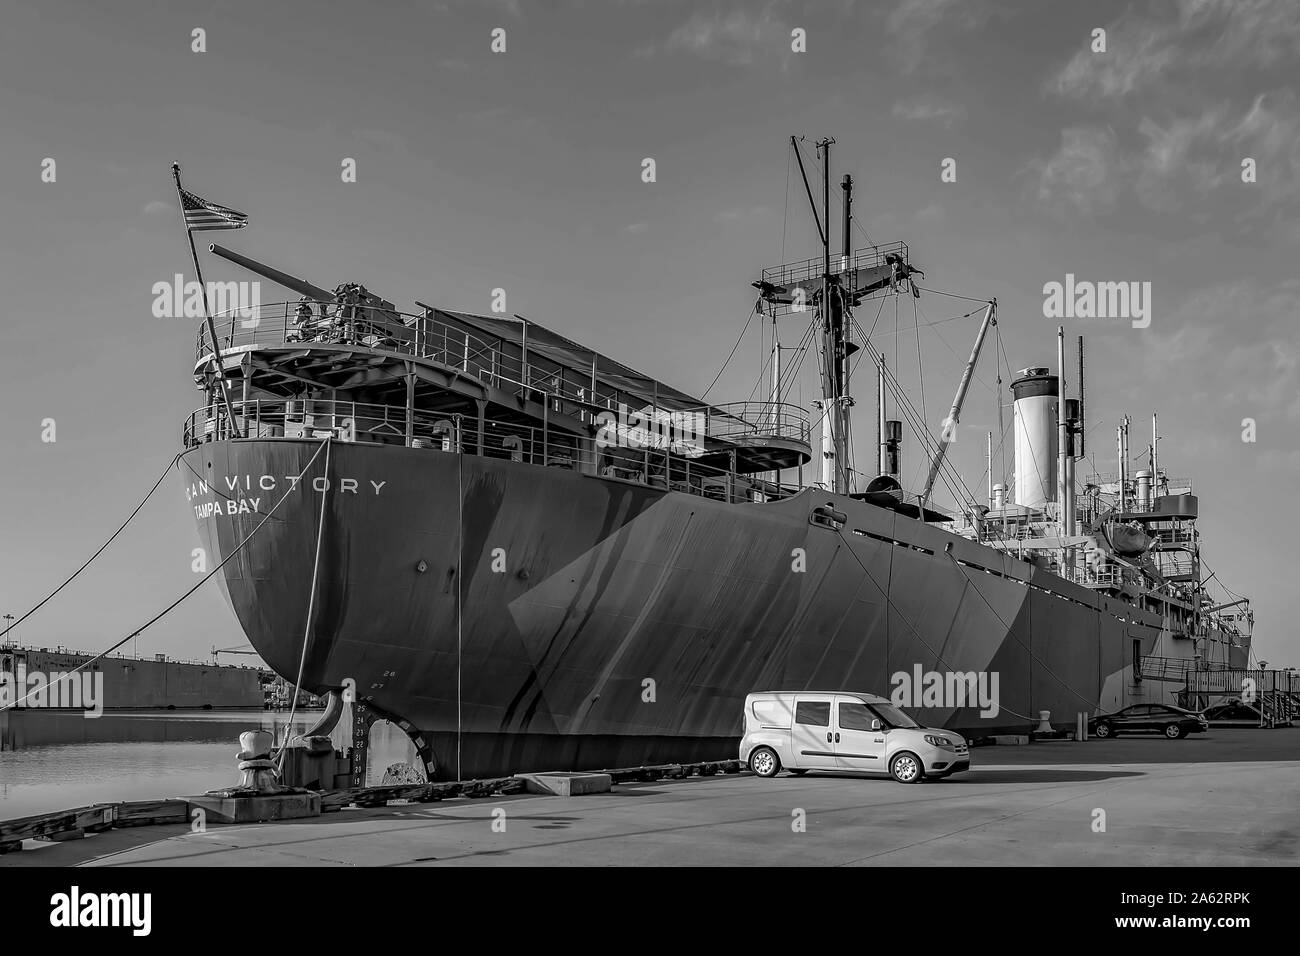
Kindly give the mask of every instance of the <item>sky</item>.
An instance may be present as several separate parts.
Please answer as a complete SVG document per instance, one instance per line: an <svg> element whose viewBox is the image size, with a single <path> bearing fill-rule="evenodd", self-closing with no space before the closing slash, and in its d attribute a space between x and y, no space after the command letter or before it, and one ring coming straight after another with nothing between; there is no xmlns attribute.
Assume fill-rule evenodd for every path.
<svg viewBox="0 0 1300 956"><path fill-rule="evenodd" d="M769 341L751 316L760 269L820 252L788 138L833 136L832 176L854 175L856 243L905 241L930 293L859 311L933 432L939 431L979 322L971 304L937 292L999 300L1003 388L993 347L981 357L951 456L978 497L985 486L985 438L1008 399L1006 367L1056 366L1056 325L1087 339L1089 446L1097 471L1116 471L1115 423L1132 416L1131 455L1145 460L1152 411L1160 413L1160 464L1200 494L1204 558L1221 582L1253 600L1256 658L1300 666L1300 640L1293 625L1294 495L1300 476L1300 278L1294 270L1300 251L1300 5L1280 0L1189 0L1157 4L903 0L895 2L172 2L162 5L6 0L0 42L0 278L5 298L0 365L0 613L24 614L117 529L179 449L181 422L201 401L191 375L197 319L153 317L153 284L192 272L169 165L179 161L187 188L250 215L248 229L205 236L327 288L355 280L409 310L415 300L486 314L494 288L506 289L508 308L695 395L705 392L740 339L709 400L746 400L758 389ZM194 584L195 521L174 473L115 543L61 594L13 631L20 643L99 650L129 634ZM125 648L194 660L245 640L212 581ZM1150 320L1045 317L1045 284L1084 281L1151 283ZM875 383L858 377L858 469L870 471ZM904 435L904 485L920 487L926 465L914 436ZM253 278L202 252L207 280ZM808 406L816 388L809 374L789 398ZM803 322L782 319L782 342L797 341Z"/></svg>

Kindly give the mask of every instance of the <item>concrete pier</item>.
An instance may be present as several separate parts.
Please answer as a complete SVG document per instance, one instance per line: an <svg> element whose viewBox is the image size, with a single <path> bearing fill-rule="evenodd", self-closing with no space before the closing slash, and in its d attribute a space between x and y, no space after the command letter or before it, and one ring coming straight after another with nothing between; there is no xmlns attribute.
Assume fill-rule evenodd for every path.
<svg viewBox="0 0 1300 956"><path fill-rule="evenodd" d="M738 864L863 865L1295 865L1300 853L1300 727L1274 730L1224 729L1175 741L1136 737L1081 743L1061 741L975 749L972 770L945 781L905 787L880 776L811 775L763 780L748 774L617 784L611 792L572 797L521 795L342 811L305 821L213 827L200 834L174 825L115 831L1 858L0 865L202 866L353 865L715 865Z"/></svg>

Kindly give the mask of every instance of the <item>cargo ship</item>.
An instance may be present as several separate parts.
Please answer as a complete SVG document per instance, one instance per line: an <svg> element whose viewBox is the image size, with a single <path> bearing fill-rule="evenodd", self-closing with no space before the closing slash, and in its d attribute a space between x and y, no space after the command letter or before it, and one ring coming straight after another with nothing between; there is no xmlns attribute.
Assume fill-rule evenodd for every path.
<svg viewBox="0 0 1300 956"><path fill-rule="evenodd" d="M853 316L886 297L922 294L906 243L851 248L852 178L843 178L843 253L831 255L829 141L822 142L821 256L761 271L756 309L773 322L806 324L805 348L818 354L822 396L811 410L788 402L793 371L775 358L772 391L764 400L712 405L521 315L476 315L418 302L409 312L353 283L328 290L215 244L208 251L289 289L300 299L219 316L198 340L192 374L206 401L184 424L179 468L204 548L226 562L217 580L248 639L276 673L317 694L355 696L363 714L396 721L414 740L431 778L468 778L524 771L621 767L732 756L739 735L743 700L749 691L852 688L895 697L926 723L977 735L1075 725L1076 717L1143 701L1186 702L1191 673L1216 672L1227 689L1249 661L1249 606L1213 604L1202 582L1197 496L1156 462L1130 474L1127 419L1117 434L1119 474L1075 479L1085 423L1080 380L1068 398L1061 338L1057 371L1029 366L1011 381L1016 477L976 501L945 457L997 303L983 303L979 332L941 436L919 421L884 357ZM863 475L849 458L850 372L861 361L877 373L877 453ZM924 488L902 486L902 422L911 421L930 468ZM941 483L962 505L944 510L932 501Z"/></svg>
<svg viewBox="0 0 1300 956"><path fill-rule="evenodd" d="M66 710L215 709L262 709L266 701L259 668L172 660L162 653L149 658L122 655L99 656L63 648L26 647L13 643L0 643L0 680L9 699L0 694L0 703L18 709ZM81 668L76 679L61 679L61 675L76 673Z"/></svg>

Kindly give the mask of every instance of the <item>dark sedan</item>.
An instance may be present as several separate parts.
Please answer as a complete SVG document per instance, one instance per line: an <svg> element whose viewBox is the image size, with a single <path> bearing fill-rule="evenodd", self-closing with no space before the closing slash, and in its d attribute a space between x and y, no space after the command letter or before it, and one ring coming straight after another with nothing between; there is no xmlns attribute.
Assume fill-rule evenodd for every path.
<svg viewBox="0 0 1300 956"><path fill-rule="evenodd" d="M1171 739L1181 738L1190 733L1206 732L1209 723L1199 714L1170 705L1156 704L1138 704L1120 710L1113 714L1096 716L1088 721L1089 733L1102 739L1117 736L1121 733L1159 733Z"/></svg>

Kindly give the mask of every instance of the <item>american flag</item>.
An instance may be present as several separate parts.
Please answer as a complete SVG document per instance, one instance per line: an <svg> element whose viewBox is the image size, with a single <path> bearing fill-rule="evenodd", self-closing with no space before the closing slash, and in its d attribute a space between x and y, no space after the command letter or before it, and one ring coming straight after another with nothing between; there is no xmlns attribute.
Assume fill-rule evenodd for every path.
<svg viewBox="0 0 1300 956"><path fill-rule="evenodd" d="M220 205L202 199L180 187L179 193L181 197L185 220L188 228L191 232L242 228L247 225L248 217L244 214Z"/></svg>

